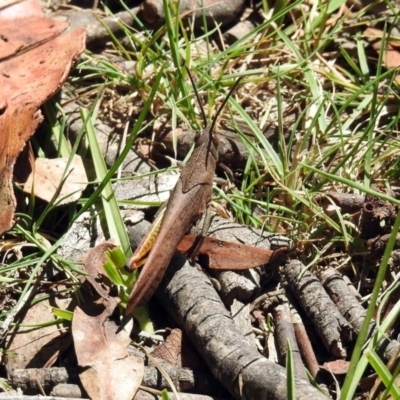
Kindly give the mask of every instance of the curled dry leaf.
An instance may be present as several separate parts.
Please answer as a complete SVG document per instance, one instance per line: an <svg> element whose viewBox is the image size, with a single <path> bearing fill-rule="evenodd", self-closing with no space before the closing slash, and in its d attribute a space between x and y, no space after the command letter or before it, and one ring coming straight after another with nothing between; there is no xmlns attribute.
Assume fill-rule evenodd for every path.
<svg viewBox="0 0 400 400"><path fill-rule="evenodd" d="M143 359L128 354L128 346L130 342L129 334L124 330L118 332L118 326L110 318L118 302L108 295L95 279L105 262L105 251L114 247L111 243L107 242L89 251L85 264L85 270L92 275L89 280L101 296L97 301L88 301L82 302L81 306L75 309L72 324L72 331L78 364L82 369L80 377L83 386L91 399L100 400L118 399L123 400L131 400L141 384L144 372Z"/></svg>
<svg viewBox="0 0 400 400"><path fill-rule="evenodd" d="M54 159L40 158L36 158L34 169L29 176L24 186L24 192L29 194L33 192L36 197L48 202L52 201L58 205L67 204L76 201L81 197L82 191L86 188L88 181L85 169L81 157L75 154L67 170L68 158L58 158ZM56 195L56 198L52 198Z"/></svg>
<svg viewBox="0 0 400 400"><path fill-rule="evenodd" d="M276 250L268 250L238 243L229 242L210 237L204 237L201 245L198 251L200 254L208 257L208 268L220 270L244 270L257 267L263 265L267 265L276 259L280 255L287 252L287 248L280 248ZM186 235L178 245L177 250L183 253L188 253L196 245L196 241L200 237L193 235Z"/></svg>
<svg viewBox="0 0 400 400"><path fill-rule="evenodd" d="M394 39L384 38L387 33L379 29L369 27L363 32L367 40L372 46L374 50L378 53L383 50L382 61L383 65L388 69L392 69L397 68L400 64L400 55L398 43ZM400 74L395 77L397 83L400 83Z"/></svg>
<svg viewBox="0 0 400 400"><path fill-rule="evenodd" d="M111 241L107 241L100 244L94 248L89 250L85 258L84 270L89 274L85 277L99 295L105 299L109 299L109 279L106 274L103 267L105 260L104 254L108 251L113 249L116 247Z"/></svg>
<svg viewBox="0 0 400 400"><path fill-rule="evenodd" d="M171 330L165 341L155 348L151 355L167 362L172 365L180 367L188 368L195 371L203 370L204 371L208 368L189 340L188 336L180 329L176 328Z"/></svg>
<svg viewBox="0 0 400 400"><path fill-rule="evenodd" d="M347 374L349 367L349 361L341 360L335 360L333 361L327 362L322 365L321 369L326 371L336 376L340 375L344 375Z"/></svg>
<svg viewBox="0 0 400 400"><path fill-rule="evenodd" d="M66 24L50 20L37 14L37 2L31 1L23 1L18 4L0 9L0 22L2 38L0 52L0 85L1 89L0 102L0 234L5 232L12 226L15 201L12 189L12 174L16 158L43 118L39 110L40 106L59 90L66 79L72 63L85 48L85 29L78 29L60 36L61 32L67 28ZM18 13L12 7L24 7L24 13ZM17 21L15 15L19 16Z"/></svg>

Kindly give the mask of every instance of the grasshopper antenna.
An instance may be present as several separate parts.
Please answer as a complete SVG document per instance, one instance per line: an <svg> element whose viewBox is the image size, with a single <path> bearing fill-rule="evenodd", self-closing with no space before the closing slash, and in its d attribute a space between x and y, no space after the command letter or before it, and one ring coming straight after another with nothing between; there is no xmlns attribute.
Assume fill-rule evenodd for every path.
<svg viewBox="0 0 400 400"><path fill-rule="evenodd" d="M220 113L221 113L229 98L239 83L242 78L243 77L239 77L234 84L228 93L219 109L217 111L214 117L210 127L209 130L209 141L207 147L206 165L207 165L208 159L208 155L211 147L211 143L213 136L213 131L217 120Z"/></svg>
<svg viewBox="0 0 400 400"><path fill-rule="evenodd" d="M222 104L216 113L214 117L208 132L209 132L209 141L207 147L207 153L205 162L207 166L208 161L208 157L210 149L213 136L213 131L217 120L220 113L221 113L229 98L243 77L239 77L234 84L225 98ZM208 126L206 117L203 106L202 106L199 95L196 88L194 81L189 69L185 63L185 67L191 81L196 97L200 107L202 116L204 123L204 130Z"/></svg>
<svg viewBox="0 0 400 400"><path fill-rule="evenodd" d="M198 103L200 107L202 118L203 118L204 128L207 126L207 120L205 112L203 107L195 84L192 76L189 69L185 63L185 67L192 84Z"/></svg>
<svg viewBox="0 0 400 400"><path fill-rule="evenodd" d="M225 98L222 104L218 110L217 111L214 117L210 127L210 135L212 135L213 130L215 126L217 119L219 115L222 111L227 102L240 81L243 77L239 77L234 84L230 90L228 94Z"/></svg>

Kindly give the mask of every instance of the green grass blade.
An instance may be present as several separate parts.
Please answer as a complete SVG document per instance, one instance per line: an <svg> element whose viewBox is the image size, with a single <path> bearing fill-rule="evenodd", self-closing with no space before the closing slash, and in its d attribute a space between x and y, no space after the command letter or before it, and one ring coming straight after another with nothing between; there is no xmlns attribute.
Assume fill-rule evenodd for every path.
<svg viewBox="0 0 400 400"><path fill-rule="evenodd" d="M350 400L354 398L357 385L368 363L366 358L360 360L362 349L365 343L369 329L369 325L376 307L378 297L381 290L382 284L385 278L390 257L396 241L396 237L400 227L400 213L399 213L394 223L392 231L378 270L373 290L363 324L357 339L351 358L351 360L346 377L341 390L340 400Z"/></svg>
<svg viewBox="0 0 400 400"><path fill-rule="evenodd" d="M131 253L131 249L129 239L126 230L119 208L110 180L108 177L108 171L97 140L94 126L94 122L89 113L88 110L81 108L80 111L82 118L86 123L86 130L95 170L97 180L104 182L104 188L101 194L101 199L106 219L109 236L111 238L115 241L117 245L121 246L124 252L128 257Z"/></svg>
<svg viewBox="0 0 400 400"><path fill-rule="evenodd" d="M290 400L296 400L295 376L295 374L292 349L289 341L288 339L286 344L287 348L286 360L287 382L286 381L287 388L287 399Z"/></svg>

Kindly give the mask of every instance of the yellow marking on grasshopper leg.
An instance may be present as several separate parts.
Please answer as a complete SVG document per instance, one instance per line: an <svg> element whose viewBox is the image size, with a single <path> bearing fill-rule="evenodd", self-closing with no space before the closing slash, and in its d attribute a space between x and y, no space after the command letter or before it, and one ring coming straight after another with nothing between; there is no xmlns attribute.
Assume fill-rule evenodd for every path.
<svg viewBox="0 0 400 400"><path fill-rule="evenodd" d="M138 261L134 261L132 260L130 265L130 269L133 270L137 269L143 266L147 260L148 257L144 257L146 258L143 258Z"/></svg>
<svg viewBox="0 0 400 400"><path fill-rule="evenodd" d="M146 255L147 256L153 246L158 235L160 231L164 214L166 209L164 208L157 216L155 221L154 221L150 230L146 237L145 241L141 245L141 247L137 249L135 253L132 257L129 266L130 270L136 269L144 265L147 259Z"/></svg>

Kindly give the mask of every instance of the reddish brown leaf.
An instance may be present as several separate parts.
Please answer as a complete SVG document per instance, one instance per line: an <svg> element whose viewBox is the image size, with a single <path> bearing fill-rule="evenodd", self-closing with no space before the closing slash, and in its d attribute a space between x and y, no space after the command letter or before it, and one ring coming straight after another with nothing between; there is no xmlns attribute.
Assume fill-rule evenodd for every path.
<svg viewBox="0 0 400 400"><path fill-rule="evenodd" d="M82 28L61 36L57 36L66 28L65 24L49 20L43 16L38 16L37 1L30 0L0 10L0 24L2 31L0 69L0 86L2 90L0 100L0 234L6 231L12 226L15 203L11 179L16 158L23 148L26 142L35 131L42 118L39 108L42 104L58 91L60 87L66 79L72 63L84 49L85 43L85 32ZM23 12L18 14L13 7L25 7ZM13 19L15 15L23 15L24 18Z"/></svg>
<svg viewBox="0 0 400 400"><path fill-rule="evenodd" d="M221 270L244 270L267 264L271 262L281 254L287 251L286 247L275 250L267 250L243 244L228 242L209 237L205 237L203 242L199 250L199 254L207 256L209 261L209 268ZM179 244L177 250L183 253L189 252L198 237L194 235L186 235Z"/></svg>
<svg viewBox="0 0 400 400"><path fill-rule="evenodd" d="M326 371L335 375L344 375L347 373L350 362L343 360L334 360L336 361L332 361L324 363L321 367L321 369Z"/></svg>
<svg viewBox="0 0 400 400"><path fill-rule="evenodd" d="M172 365L188 368L198 371L207 369L206 365L199 355L193 347L188 338L180 329L175 328L171 330L170 334L163 343L156 347L152 353L153 356L160 358Z"/></svg>
<svg viewBox="0 0 400 400"><path fill-rule="evenodd" d="M383 38L387 34L383 31L378 29L372 28L367 28L364 32L365 37L371 44L375 51L379 53L382 49L384 52L382 59L383 65L388 69L392 69L397 68L400 64L400 53L398 50L399 44L395 40L391 41L390 38ZM400 83L400 74L396 78L396 82ZM382 40L384 40L384 45L382 48Z"/></svg>
<svg viewBox="0 0 400 400"><path fill-rule="evenodd" d="M93 287L100 296L106 299L109 297L108 291L111 286L110 281L104 270L103 266L106 261L104 254L108 251L113 249L117 246L110 241L106 241L89 250L85 258L84 270L88 273L87 280Z"/></svg>

